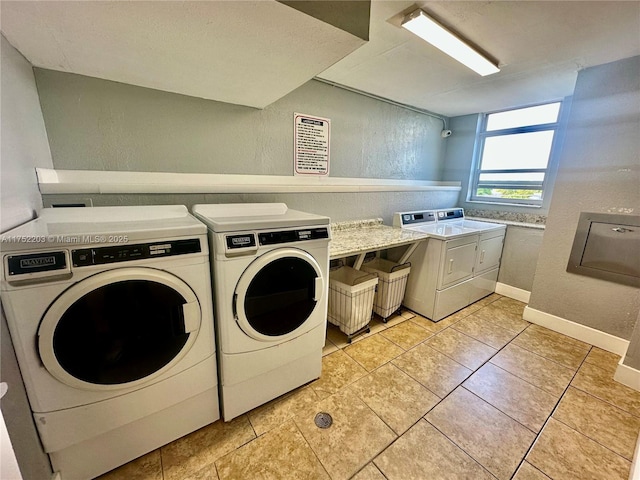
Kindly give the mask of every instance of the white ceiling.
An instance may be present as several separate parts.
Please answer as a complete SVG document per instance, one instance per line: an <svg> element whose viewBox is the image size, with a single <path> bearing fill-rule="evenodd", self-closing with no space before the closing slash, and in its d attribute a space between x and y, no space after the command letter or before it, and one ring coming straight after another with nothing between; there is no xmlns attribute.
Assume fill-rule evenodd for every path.
<svg viewBox="0 0 640 480"><path fill-rule="evenodd" d="M636 1L493 1L419 2L419 6L497 59L502 72L486 77L481 77L409 32L399 27L403 11L411 11L415 3L408 1L373 1L371 9L370 42L322 73L320 77L337 83L449 116L488 111L560 98L572 94L578 69L605 63L640 54L640 2Z"/></svg>
<svg viewBox="0 0 640 480"><path fill-rule="evenodd" d="M362 39L273 0L233 1L4 1L0 3L2 33L34 66L74 73L193 96L260 108L267 106L301 85L364 43Z"/></svg>
<svg viewBox="0 0 640 480"><path fill-rule="evenodd" d="M1 1L1 32L35 66L70 72L231 103L263 108L315 76L398 102L450 116L487 111L559 98L572 93L578 69L640 54L640 1L443 1L439 2L371 1L370 42L359 48L363 40L275 1L127 2L34 2ZM400 27L401 15L419 6L499 60L502 71L497 74L482 78Z"/></svg>

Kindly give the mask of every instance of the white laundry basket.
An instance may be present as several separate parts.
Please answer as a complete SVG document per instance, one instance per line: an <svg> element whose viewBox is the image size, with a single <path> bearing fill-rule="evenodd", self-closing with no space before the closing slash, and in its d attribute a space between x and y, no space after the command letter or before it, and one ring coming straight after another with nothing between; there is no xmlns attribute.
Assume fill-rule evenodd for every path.
<svg viewBox="0 0 640 480"><path fill-rule="evenodd" d="M369 330L368 326L372 315L373 302L378 278L373 274L357 270L347 266L343 266L335 270L330 271L329 280L328 321L339 327L341 331L347 335L349 343L355 335Z"/></svg>
<svg viewBox="0 0 640 480"><path fill-rule="evenodd" d="M373 311L382 317L385 324L387 318L399 309L403 300L410 270L410 263L398 264L394 262L380 258L376 258L362 265L362 270L376 275L379 279L379 284L375 295Z"/></svg>

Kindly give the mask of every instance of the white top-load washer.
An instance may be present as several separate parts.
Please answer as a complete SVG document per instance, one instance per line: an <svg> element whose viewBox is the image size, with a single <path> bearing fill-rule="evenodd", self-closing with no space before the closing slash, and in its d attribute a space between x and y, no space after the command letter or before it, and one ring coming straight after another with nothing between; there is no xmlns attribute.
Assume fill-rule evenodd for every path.
<svg viewBox="0 0 640 480"><path fill-rule="evenodd" d="M227 421L320 376L322 353L326 332L330 227L329 218L288 209L284 203L195 205L192 212L208 226L211 252L219 361L221 400L223 419Z"/></svg>
<svg viewBox="0 0 640 480"><path fill-rule="evenodd" d="M403 302L406 307L434 321L438 321L495 291L506 227L502 224L465 219L463 208L400 212L394 214L393 226L418 231L429 234L428 240L420 244L409 259L413 265L408 281Z"/></svg>
<svg viewBox="0 0 640 480"><path fill-rule="evenodd" d="M2 303L40 438L55 471L59 471L63 480L93 478L218 419L217 372L211 296L209 255L206 228L182 206L140 206L43 209L39 218L1 235L2 266L0 289Z"/></svg>

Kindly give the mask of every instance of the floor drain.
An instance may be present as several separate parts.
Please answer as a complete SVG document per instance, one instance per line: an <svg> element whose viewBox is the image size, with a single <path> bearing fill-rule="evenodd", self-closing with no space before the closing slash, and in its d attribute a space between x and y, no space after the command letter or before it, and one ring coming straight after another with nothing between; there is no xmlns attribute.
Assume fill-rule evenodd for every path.
<svg viewBox="0 0 640 480"><path fill-rule="evenodd" d="M316 414L314 421L317 427L324 429L329 428L332 424L333 420L330 414L325 412L321 412Z"/></svg>

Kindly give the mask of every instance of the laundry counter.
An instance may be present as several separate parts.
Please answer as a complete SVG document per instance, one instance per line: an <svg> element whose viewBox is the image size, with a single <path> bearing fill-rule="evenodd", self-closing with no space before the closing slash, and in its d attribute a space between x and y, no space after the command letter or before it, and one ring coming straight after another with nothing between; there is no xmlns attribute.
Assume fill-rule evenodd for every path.
<svg viewBox="0 0 640 480"><path fill-rule="evenodd" d="M378 251L399 246L410 245L398 263L404 263L413 252L420 242L428 238L428 234L383 225L383 221L380 217L376 219L362 220L331 223L332 239L330 243L330 260L354 256L358 256L353 267L359 270L367 253Z"/></svg>

